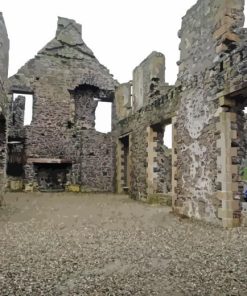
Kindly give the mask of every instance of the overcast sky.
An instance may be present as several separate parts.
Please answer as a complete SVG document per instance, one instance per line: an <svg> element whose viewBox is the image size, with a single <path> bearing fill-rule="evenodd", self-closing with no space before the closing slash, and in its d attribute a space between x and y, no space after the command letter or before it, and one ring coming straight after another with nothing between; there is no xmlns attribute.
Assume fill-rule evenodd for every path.
<svg viewBox="0 0 247 296"><path fill-rule="evenodd" d="M181 18L186 12L196 1L196 0L96 0L42 0L38 1L32 0L1 0L0 11L3 12L11 43L10 56L10 64L9 75L13 75L25 62L31 58L49 41L55 36L57 16L61 16L71 18L82 24L82 37L87 44L94 52L99 61L106 66L119 82L125 82L132 79L132 70L150 53L154 50L160 51L166 55L166 60L167 67L166 76L169 83L175 83L177 71L176 63L179 58L179 51L178 51L179 39L177 33L181 25Z"/></svg>
<svg viewBox="0 0 247 296"><path fill-rule="evenodd" d="M83 39L92 50L101 63L105 65L119 82L126 82L132 79L132 71L142 60L154 50L163 52L166 57L166 81L172 84L176 81L177 69L176 63L179 59L179 40L177 33L181 26L181 18L192 5L196 3L196 0L66 0L42 0L38 1L32 0L1 0L0 11L3 12L11 44L10 55L10 62L9 75L13 75L23 64L31 58L49 41L54 38L56 29L57 16L71 18L82 24L82 35Z"/></svg>

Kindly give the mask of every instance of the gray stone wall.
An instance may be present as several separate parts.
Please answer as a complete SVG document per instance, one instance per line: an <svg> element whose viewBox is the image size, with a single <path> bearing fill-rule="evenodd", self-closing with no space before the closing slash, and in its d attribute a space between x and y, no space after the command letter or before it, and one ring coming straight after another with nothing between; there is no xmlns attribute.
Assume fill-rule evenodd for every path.
<svg viewBox="0 0 247 296"><path fill-rule="evenodd" d="M212 65L213 61L217 54L216 53L218 46L226 44L234 37L230 34L233 29L243 26L244 20L243 7L244 9L244 0L198 0L196 4L189 9L184 17L183 16L181 29L178 34L181 40L179 48L180 48L179 73L180 80L184 75L184 80L189 81L193 75L198 75L198 73L203 73L205 69L209 69Z"/></svg>
<svg viewBox="0 0 247 296"><path fill-rule="evenodd" d="M150 98L154 95L158 95L160 87L159 86L165 84L165 57L162 53L156 52L152 52L141 64L134 69L133 74L133 108L134 112L140 109L142 106L147 104Z"/></svg>
<svg viewBox="0 0 247 296"><path fill-rule="evenodd" d="M3 194L5 189L6 179L6 169L7 147L7 138L8 130L7 126L8 114L8 101L7 94L5 88L5 82L7 78L8 74L8 67L9 45L9 41L5 24L3 16L0 11L0 205L1 203Z"/></svg>
<svg viewBox="0 0 247 296"><path fill-rule="evenodd" d="M239 203L236 199L241 195L240 164L243 159L243 121L242 110L247 104L246 77L247 73L246 30L241 28L244 21L243 11L244 5L244 0L198 0L196 4L187 12L182 21L182 27L178 34L181 39L178 81L174 87L159 83L159 79L155 80L145 72L145 64L150 63L149 59L135 69L133 83L133 94L137 103L131 111L117 109L121 106L126 109L117 93L113 121L116 136L131 133L132 147L130 144L131 157L133 164L131 168L130 192L135 197L147 195L147 179L145 175L147 165L147 151L144 147L150 139L146 139L146 128L167 121L174 117L173 156L172 164L173 170L172 182L173 202L173 207L176 212L183 215L218 223L219 219L223 219L223 225L227 227L239 223ZM152 163L158 166L162 163L161 145L156 146L157 159ZM162 182L157 182L158 190L162 187ZM154 176L160 173L159 168ZM143 90L149 88L149 93ZM153 148L149 144L148 149ZM141 188L139 192L136 188Z"/></svg>
<svg viewBox="0 0 247 296"><path fill-rule="evenodd" d="M0 76L3 82L4 81L8 78L8 70L9 52L9 41L6 27L2 12L0 12Z"/></svg>
<svg viewBox="0 0 247 296"><path fill-rule="evenodd" d="M182 208L183 213L189 216L193 216L200 219L203 218L210 220L216 218L217 207L215 206L218 202L215 196L217 189L217 140L219 137L216 126L217 122L218 102L213 100L214 98L209 95L210 89L205 85L203 89L204 81L202 77L200 81L198 81L202 88L197 88L191 87L185 90L181 95L181 103L179 104L177 120L177 143L178 147L177 152L177 168L178 166L177 176L178 182L176 190L177 195L175 203L175 207Z"/></svg>
<svg viewBox="0 0 247 296"><path fill-rule="evenodd" d="M93 53L81 38L81 25L77 24L74 20L59 18L57 30L55 38L44 47L35 58L29 61L12 77L8 80L9 92L33 93L33 117L31 125L24 128L25 146L25 154L28 162L36 159L48 163L58 159L71 162L71 168L68 174L67 184L74 184L100 191L113 191L114 167L114 147L111 134L102 134L95 131L95 111L98 102L94 99L113 102L116 82L106 68L98 62ZM25 180L28 184L37 183L37 175L35 171L35 165L28 164L24 165L26 173Z"/></svg>
<svg viewBox="0 0 247 296"><path fill-rule="evenodd" d="M89 88L90 87L84 87L80 89L76 89L74 93L73 92L73 97L75 108L75 123L77 127L78 128L89 129L93 129L95 126L95 111L97 107L98 103L97 99L95 96L97 95L97 91Z"/></svg>
<svg viewBox="0 0 247 296"><path fill-rule="evenodd" d="M157 154L154 160L156 164L153 168L154 177L154 181L157 185L156 193L166 193L171 190L171 155L167 154L167 149L163 146L164 126L166 122L170 122L176 111L178 102L178 95L179 91L165 83L165 58L161 53L153 52L134 70L133 85L133 96L136 96L136 102L140 100L137 90L141 90L143 97L142 104L138 105L133 104L132 108L128 105L123 104L124 96L124 91L128 84L124 84L119 86L116 92L116 109L113 107L113 132L115 139L118 139L126 134L130 134L130 139L129 143L130 151L130 180L129 193L134 198L147 198L149 194L148 191L148 182L147 177L149 141L148 136L147 129L158 125L162 127L157 136L152 142L156 142L157 146L154 150ZM141 73L145 73L142 80L136 78ZM131 100L126 98L126 102Z"/></svg>
<svg viewBox="0 0 247 296"><path fill-rule="evenodd" d="M215 194L220 188L221 184L217 182L217 176L218 172L217 163L218 148L217 147L217 141L221 137L217 131L217 124L221 110L217 94L219 92L217 83L216 74L218 69L214 67L214 62L220 58L220 50L226 50L231 51L237 40L237 35L232 31L237 27L243 25L244 16L243 13L243 5L244 1L225 1L217 0L211 1L199 0L187 13L183 19L181 31L179 33L181 40L180 48L181 52L179 64L179 77L178 81L182 86L181 99L177 113L177 135L178 141L177 158L177 196L175 205L180 213L200 219L204 219L212 221L217 221L218 213L218 209L220 202Z"/></svg>
<svg viewBox="0 0 247 296"><path fill-rule="evenodd" d="M12 128L10 133L25 140L25 154L29 160L25 164L25 182L30 183L37 181L37 164L32 163L32 158L44 162L70 163L70 168L66 173L66 185L80 185L83 191L113 191L115 180L122 182L123 157L121 149L114 150L123 137L129 136L128 173L128 187L130 195L135 198L141 198L153 193L166 193L172 190L173 198L173 209L179 214L215 222L221 218L225 227L237 225L240 220L240 203L242 192L241 170L246 154L245 124L243 108L247 106L247 30L242 28L244 20L244 0L199 0L184 16L179 34L181 41L178 79L174 87L165 84L165 57L161 53L153 52L133 71L133 81L119 86L114 96L115 87L118 85L106 68L98 62L93 53L81 38L81 26L71 19L59 18L56 37L40 51L35 58L26 63L16 74L8 80L8 91L34 94L33 120L30 126L16 131ZM97 106L97 100L112 102L112 122L113 132L109 134L102 134L95 131L95 110ZM164 124L174 122L172 158L162 142ZM115 157L118 161L117 173L121 175L115 178Z"/></svg>
<svg viewBox="0 0 247 296"><path fill-rule="evenodd" d="M91 188L91 190L96 191L104 191L113 192L114 190L115 159L114 156L115 152L113 139L110 134L103 134L99 132L92 130L85 130L81 134L77 135L82 138L81 146L80 149L81 153L77 159L76 164L72 166L72 174L79 182L82 186L85 191Z"/></svg>
<svg viewBox="0 0 247 296"><path fill-rule="evenodd" d="M147 197L147 146L148 148L146 126L139 123L132 132L131 136L130 147L130 164L131 162L130 169L130 185L129 192L132 197L138 199Z"/></svg>

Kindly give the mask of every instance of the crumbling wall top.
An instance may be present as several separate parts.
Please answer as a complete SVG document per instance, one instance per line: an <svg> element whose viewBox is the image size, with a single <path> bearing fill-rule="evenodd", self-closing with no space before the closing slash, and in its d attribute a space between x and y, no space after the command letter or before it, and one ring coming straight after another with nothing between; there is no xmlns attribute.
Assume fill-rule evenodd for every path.
<svg viewBox="0 0 247 296"><path fill-rule="evenodd" d="M45 79L54 84L56 79L59 79L59 83L68 90L72 90L81 85L89 85L97 88L102 91L114 92L117 83L106 67L99 63L91 49L86 44L83 40L81 34L81 25L70 19L58 17L58 20L56 34L55 38L48 43L44 48L39 51L37 56L26 63L18 72L18 73L9 79L9 92L25 92L30 93L34 92L35 84L40 83ZM44 78L49 76L53 77L52 79Z"/></svg>
<svg viewBox="0 0 247 296"><path fill-rule="evenodd" d="M145 60L141 62L141 64L134 69L133 74L133 107L134 111L138 110L144 105L149 104L149 96L153 91L157 91L158 86L165 84L165 56L159 52L153 51Z"/></svg>
<svg viewBox="0 0 247 296"><path fill-rule="evenodd" d="M5 90L4 83L6 80L8 76L8 71L9 51L9 41L7 31L2 13L1 11L0 14L0 114L3 114L5 117L7 114L7 105L8 99Z"/></svg>
<svg viewBox="0 0 247 296"><path fill-rule="evenodd" d="M62 47L63 43L70 46L74 46L83 53L91 56L94 57L92 50L87 47L85 43L82 39L82 28L81 24L76 23L76 21L71 19L60 17L58 17L57 27L55 39L54 39L49 43L48 43L44 49L39 52L42 53L46 53L46 50L52 50L52 48L57 47Z"/></svg>
<svg viewBox="0 0 247 296"><path fill-rule="evenodd" d="M244 25L244 0L198 0L194 6L188 10L182 21L182 27L179 32L179 36L181 39L180 47L179 76L180 78L186 74L191 75L201 72L210 67L216 55L221 52L232 50L234 43L239 42L239 37L235 30Z"/></svg>
<svg viewBox="0 0 247 296"><path fill-rule="evenodd" d="M0 76L3 82L4 81L8 78L8 70L9 52L9 41L6 27L2 12L0 12Z"/></svg>

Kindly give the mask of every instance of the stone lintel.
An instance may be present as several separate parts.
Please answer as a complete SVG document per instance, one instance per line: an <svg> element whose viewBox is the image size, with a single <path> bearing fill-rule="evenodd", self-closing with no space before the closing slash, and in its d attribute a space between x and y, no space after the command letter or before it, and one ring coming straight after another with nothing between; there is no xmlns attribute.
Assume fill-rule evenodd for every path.
<svg viewBox="0 0 247 296"><path fill-rule="evenodd" d="M72 161L67 159L63 159L47 158L28 158L27 161L27 163L32 164L32 163L35 164L72 164Z"/></svg>

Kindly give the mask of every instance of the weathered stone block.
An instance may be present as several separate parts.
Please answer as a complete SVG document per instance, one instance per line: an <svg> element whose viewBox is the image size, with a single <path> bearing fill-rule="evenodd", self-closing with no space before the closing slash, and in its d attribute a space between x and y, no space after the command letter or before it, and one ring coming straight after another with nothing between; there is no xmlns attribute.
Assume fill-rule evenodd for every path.
<svg viewBox="0 0 247 296"><path fill-rule="evenodd" d="M9 186L10 190L13 191L22 191L23 189L23 181L19 180L12 180L8 183L10 183Z"/></svg>
<svg viewBox="0 0 247 296"><path fill-rule="evenodd" d="M80 192L80 185L74 184L72 185L68 185L67 187L67 191L72 192Z"/></svg>

